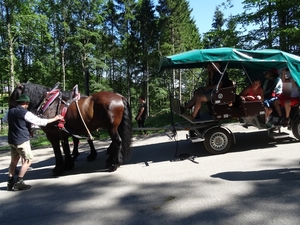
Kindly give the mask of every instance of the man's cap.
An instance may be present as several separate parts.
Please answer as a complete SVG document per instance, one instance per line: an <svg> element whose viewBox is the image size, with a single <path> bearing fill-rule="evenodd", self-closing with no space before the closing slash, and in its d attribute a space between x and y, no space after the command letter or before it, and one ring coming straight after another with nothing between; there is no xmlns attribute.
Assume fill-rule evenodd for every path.
<svg viewBox="0 0 300 225"><path fill-rule="evenodd" d="M30 100L29 96L28 96L25 94L21 94L18 100L15 101L20 102L30 102Z"/></svg>

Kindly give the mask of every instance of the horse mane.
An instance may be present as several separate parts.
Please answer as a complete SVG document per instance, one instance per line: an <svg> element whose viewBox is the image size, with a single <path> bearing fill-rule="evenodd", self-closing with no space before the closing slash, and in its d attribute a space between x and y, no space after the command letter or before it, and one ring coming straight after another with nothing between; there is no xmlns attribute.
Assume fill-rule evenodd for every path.
<svg viewBox="0 0 300 225"><path fill-rule="evenodd" d="M31 101L29 106L28 109L29 111L34 112L43 100L43 99L46 95L47 91L51 90L50 89L50 88L39 84L35 84L30 82L28 82L24 84L23 85L24 88L22 93L23 93L29 96Z"/></svg>
<svg viewBox="0 0 300 225"><path fill-rule="evenodd" d="M11 94L10 93L8 104L9 102L9 109L16 107L17 103L16 101L20 96L22 93L22 88L23 88L22 84L18 84L16 88L15 88Z"/></svg>
<svg viewBox="0 0 300 225"><path fill-rule="evenodd" d="M20 97L21 94L25 94L28 95L31 101L28 108L28 111L35 113L37 109L42 102L46 96L47 92L49 92L52 88L44 86L39 84L35 84L28 81L29 82L18 84L17 86L14 90L10 96L9 101L9 108L14 108L17 104L16 100ZM62 100L67 101L71 99L73 94L73 91L61 91L62 95Z"/></svg>

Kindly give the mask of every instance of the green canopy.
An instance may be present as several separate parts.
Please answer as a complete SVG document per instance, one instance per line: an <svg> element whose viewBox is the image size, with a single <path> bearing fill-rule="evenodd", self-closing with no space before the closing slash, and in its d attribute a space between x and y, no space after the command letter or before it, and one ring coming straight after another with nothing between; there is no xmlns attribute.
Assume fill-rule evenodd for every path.
<svg viewBox="0 0 300 225"><path fill-rule="evenodd" d="M236 68L243 69L249 74L250 78L255 77L262 75L263 72L272 68L282 69L288 67L290 71L292 76L298 85L300 87L300 57L289 53L278 50L273 49L257 50L246 50L231 48L216 48L214 49L201 49L193 50L170 56L162 58L160 64L160 70L167 69L173 69L200 68L204 66L209 62L222 62L223 66L228 65L228 68Z"/></svg>

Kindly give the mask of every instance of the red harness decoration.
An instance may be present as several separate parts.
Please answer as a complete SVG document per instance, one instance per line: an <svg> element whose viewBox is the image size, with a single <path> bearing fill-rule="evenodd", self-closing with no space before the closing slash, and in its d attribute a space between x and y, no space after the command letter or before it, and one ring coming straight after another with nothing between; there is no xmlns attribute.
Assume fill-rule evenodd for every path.
<svg viewBox="0 0 300 225"><path fill-rule="evenodd" d="M64 127L64 123L65 121L64 120L60 120L58 124L58 128L62 129ZM61 114L63 117L64 118L66 114L67 110L67 107L64 107L62 110Z"/></svg>
<svg viewBox="0 0 300 225"><path fill-rule="evenodd" d="M60 91L59 89L54 89L56 90L53 90L47 93L47 95L45 99L46 99L46 101L42 107L42 112L45 112L46 110L57 97L59 95Z"/></svg>

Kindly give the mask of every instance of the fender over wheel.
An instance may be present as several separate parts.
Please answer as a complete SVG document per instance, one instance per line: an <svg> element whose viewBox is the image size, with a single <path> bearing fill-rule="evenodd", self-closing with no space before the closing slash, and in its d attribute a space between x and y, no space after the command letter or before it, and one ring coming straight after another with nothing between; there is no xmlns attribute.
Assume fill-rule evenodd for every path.
<svg viewBox="0 0 300 225"><path fill-rule="evenodd" d="M292 123L292 132L295 138L299 140L300 140L300 117L299 117L293 122Z"/></svg>
<svg viewBox="0 0 300 225"><path fill-rule="evenodd" d="M204 145L207 151L212 154L216 155L217 154L222 154L228 152L233 142L233 137L231 133L226 129L221 127L216 127L207 131L204 137L205 138L204 143Z"/></svg>

